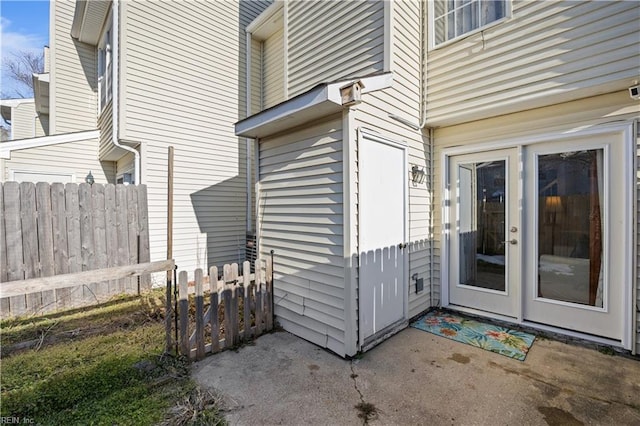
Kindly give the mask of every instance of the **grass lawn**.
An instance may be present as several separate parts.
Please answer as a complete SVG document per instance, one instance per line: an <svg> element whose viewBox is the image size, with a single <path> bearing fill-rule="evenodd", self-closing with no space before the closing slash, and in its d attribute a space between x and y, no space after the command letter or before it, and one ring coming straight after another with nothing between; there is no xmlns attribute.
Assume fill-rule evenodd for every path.
<svg viewBox="0 0 640 426"><path fill-rule="evenodd" d="M162 423L169 425L194 424L220 424L224 421L218 412L214 395L201 392L190 379L188 365L183 361L170 356L164 356L163 292L153 292L146 296L119 300L97 307L33 318L9 320L0 323L2 350L0 379L2 416L19 417L35 424L58 425L152 425Z"/></svg>

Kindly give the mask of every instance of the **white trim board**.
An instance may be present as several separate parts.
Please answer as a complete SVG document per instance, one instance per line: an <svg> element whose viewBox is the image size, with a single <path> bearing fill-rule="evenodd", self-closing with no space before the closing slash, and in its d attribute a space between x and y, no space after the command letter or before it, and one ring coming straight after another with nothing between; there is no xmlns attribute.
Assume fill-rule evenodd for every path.
<svg viewBox="0 0 640 426"><path fill-rule="evenodd" d="M18 140L0 144L0 158L5 159L10 159L12 151L22 150L39 147L53 145L68 143L100 138L100 130L91 130L82 132L62 134L58 135Z"/></svg>

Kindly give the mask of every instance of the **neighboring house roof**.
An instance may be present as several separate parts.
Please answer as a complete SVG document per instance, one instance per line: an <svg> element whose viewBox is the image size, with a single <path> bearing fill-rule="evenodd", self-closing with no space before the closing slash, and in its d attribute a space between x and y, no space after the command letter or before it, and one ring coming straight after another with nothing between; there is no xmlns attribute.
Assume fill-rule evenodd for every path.
<svg viewBox="0 0 640 426"><path fill-rule="evenodd" d="M11 141L0 144L0 158L5 159L10 159L12 151L59 144L99 138L100 130L90 130L92 131L87 131L34 138L24 139Z"/></svg>
<svg viewBox="0 0 640 426"><path fill-rule="evenodd" d="M393 80L393 73L382 73L359 78L352 78L334 82L322 83L305 92L286 101L244 119L235 124L235 135L240 136L254 138L262 137L284 129L293 127L318 118L339 112L345 107L340 89L359 82L362 88L361 93L367 93L391 87Z"/></svg>
<svg viewBox="0 0 640 426"><path fill-rule="evenodd" d="M8 99L0 100L0 113L5 121L11 122L12 118L12 108L18 107L20 105L24 103L33 103L35 99L31 98L24 99Z"/></svg>

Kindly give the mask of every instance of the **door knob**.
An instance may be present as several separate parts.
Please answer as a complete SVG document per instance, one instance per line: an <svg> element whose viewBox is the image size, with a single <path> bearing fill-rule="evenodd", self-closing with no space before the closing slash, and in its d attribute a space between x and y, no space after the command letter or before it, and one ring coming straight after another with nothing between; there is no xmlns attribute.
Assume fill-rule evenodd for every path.
<svg viewBox="0 0 640 426"><path fill-rule="evenodd" d="M517 244L517 240L516 239L512 239L510 240L503 241L500 243L504 244L508 243L513 245Z"/></svg>

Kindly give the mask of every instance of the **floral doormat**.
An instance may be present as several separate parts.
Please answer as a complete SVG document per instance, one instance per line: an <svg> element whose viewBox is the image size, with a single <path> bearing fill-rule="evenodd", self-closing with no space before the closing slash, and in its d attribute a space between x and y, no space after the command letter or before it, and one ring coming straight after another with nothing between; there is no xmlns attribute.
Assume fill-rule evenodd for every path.
<svg viewBox="0 0 640 426"><path fill-rule="evenodd" d="M535 336L531 334L506 328L483 323L474 320L468 319L446 312L432 311L414 321L411 326L415 328L490 351L524 362L529 349L533 343Z"/></svg>

